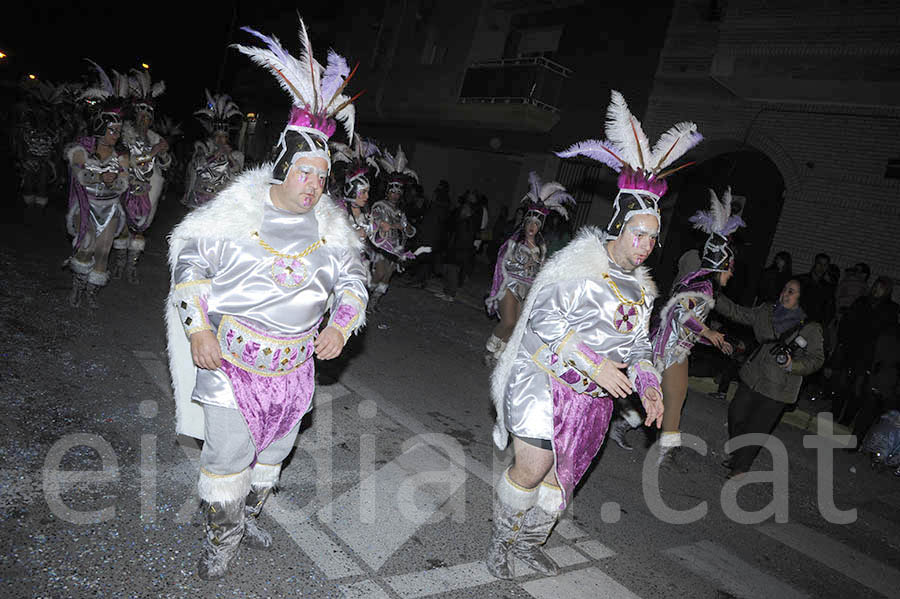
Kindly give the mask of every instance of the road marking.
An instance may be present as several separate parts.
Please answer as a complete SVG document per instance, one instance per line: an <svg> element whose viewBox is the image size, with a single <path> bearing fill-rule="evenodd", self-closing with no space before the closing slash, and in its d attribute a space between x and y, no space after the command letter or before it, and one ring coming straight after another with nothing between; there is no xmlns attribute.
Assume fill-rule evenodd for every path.
<svg viewBox="0 0 900 599"><path fill-rule="evenodd" d="M411 599L493 583L498 581L487 570L483 562L478 561L455 566L439 568L408 574L389 577L384 580L395 592L405 599Z"/></svg>
<svg viewBox="0 0 900 599"><path fill-rule="evenodd" d="M537 599L558 599L562 597L569 599L641 599L629 590L597 568L591 567L585 569L573 571L549 578L544 578L528 582L521 585L524 590Z"/></svg>
<svg viewBox="0 0 900 599"><path fill-rule="evenodd" d="M848 577L877 592L889 597L895 597L900 586L900 572L881 563L846 545L804 526L794 523L761 525L758 530L773 539L820 562L830 568Z"/></svg>
<svg viewBox="0 0 900 599"><path fill-rule="evenodd" d="M776 578L761 571L715 543L705 540L692 544L673 548L663 551L664 554L697 575L711 582L716 586L734 596L746 599L768 599L775 597L782 599L799 599L808 596L783 583Z"/></svg>
<svg viewBox="0 0 900 599"><path fill-rule="evenodd" d="M545 548L545 553L562 568L566 568L572 566L584 563L590 561L583 554L572 547L568 545L558 545L554 547Z"/></svg>
<svg viewBox="0 0 900 599"><path fill-rule="evenodd" d="M596 560L602 560L616 555L616 552L607 546L596 540L590 540L578 541L575 546L580 550Z"/></svg>
<svg viewBox="0 0 900 599"><path fill-rule="evenodd" d="M390 597L379 585L374 582L369 580L365 580L357 583L341 586L341 595L342 599L390 599Z"/></svg>
<svg viewBox="0 0 900 599"><path fill-rule="evenodd" d="M274 518L302 550L329 579L340 578L364 574L363 570L359 568L355 561L343 551L339 545L335 542L310 519L304 512L309 510L293 510L285 507L284 503L276 497L272 496L267 502L265 514Z"/></svg>
<svg viewBox="0 0 900 599"><path fill-rule="evenodd" d="M319 511L319 519L328 526L367 564L376 571L442 507L465 482L466 473L429 445L419 442L414 446L366 478Z"/></svg>

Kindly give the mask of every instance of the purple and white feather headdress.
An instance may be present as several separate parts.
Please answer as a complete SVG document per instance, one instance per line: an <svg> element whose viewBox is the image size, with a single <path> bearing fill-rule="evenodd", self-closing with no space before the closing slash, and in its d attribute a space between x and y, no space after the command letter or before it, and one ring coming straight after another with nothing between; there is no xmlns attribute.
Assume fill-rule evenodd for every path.
<svg viewBox="0 0 900 599"><path fill-rule="evenodd" d="M576 203L575 199L568 193L563 185L554 181L543 183L536 172L532 171L529 175L529 192L520 200L526 207L523 223L533 218L542 226L545 218L551 211L555 211L568 221L567 205L571 206Z"/></svg>
<svg viewBox="0 0 900 599"><path fill-rule="evenodd" d="M391 154L388 150L384 150L378 159L388 178L387 190L396 189L402 190L404 186L408 184L412 181L418 182L419 179L417 173L408 167L408 160L401 146L398 145L397 154Z"/></svg>
<svg viewBox="0 0 900 599"><path fill-rule="evenodd" d="M235 118L240 117L242 113L237 105L228 94L220 94L212 95L207 88L205 91L206 101L204 106L193 113L197 117L208 134L212 135L216 133L228 133Z"/></svg>
<svg viewBox="0 0 900 599"><path fill-rule="evenodd" d="M154 99L161 95L166 90L165 81L152 82L150 74L148 70L140 70L132 68L130 72L129 82L130 92L132 99L132 108L136 111L144 111L152 114L155 108L154 103Z"/></svg>
<svg viewBox="0 0 900 599"><path fill-rule="evenodd" d="M355 109L352 103L361 93L349 98L342 93L357 69L351 71L345 58L330 49L324 69L315 59L305 25L300 18L299 36L302 50L296 58L287 52L276 37L262 34L248 27L241 29L263 41L267 48L251 47L237 44L232 47L247 55L256 63L271 71L283 89L291 96L293 105L288 122L279 139L280 152L273 171L273 181L282 182L294 161L301 157L323 157L330 166L331 161L328 140L336 131L337 121L342 124L350 140L354 135Z"/></svg>
<svg viewBox="0 0 900 599"><path fill-rule="evenodd" d="M333 141L329 142L332 150L333 161L347 163L344 179L344 186L343 193L346 198L355 199L359 192L370 187L370 182L368 178L369 170L374 168L374 177L378 176L380 169L377 158L380 151L375 143L364 139L355 132L352 146Z"/></svg>
<svg viewBox="0 0 900 599"><path fill-rule="evenodd" d="M607 140L587 140L574 144L566 150L555 154L563 158L581 155L603 163L619 173L618 183L619 191L614 202L614 215L606 230L611 237L617 237L626 222L633 216L639 214L650 214L660 220L657 202L667 189L666 177L692 163L685 164L679 167L669 168L671 164L700 142L702 138L695 124L687 121L676 124L660 136L652 148L639 120L632 115L622 94L612 89L605 128Z"/></svg>
<svg viewBox="0 0 900 599"><path fill-rule="evenodd" d="M80 94L79 98L88 101L97 111L93 119L94 132L102 135L107 126L114 124L120 124L123 119L123 107L128 98L130 88L128 77L112 69L113 78L109 77L102 67L90 59L85 59L93 66L98 76L98 84L87 88Z"/></svg>
<svg viewBox="0 0 900 599"><path fill-rule="evenodd" d="M729 243L728 237L738 229L747 225L740 216L731 214L732 196L730 187L724 191L721 202L717 197L714 191L710 188L710 207L708 211L699 211L689 219L696 229L706 232L709 236L704 246L701 268L719 272L727 271L731 268L734 257L734 253Z"/></svg>

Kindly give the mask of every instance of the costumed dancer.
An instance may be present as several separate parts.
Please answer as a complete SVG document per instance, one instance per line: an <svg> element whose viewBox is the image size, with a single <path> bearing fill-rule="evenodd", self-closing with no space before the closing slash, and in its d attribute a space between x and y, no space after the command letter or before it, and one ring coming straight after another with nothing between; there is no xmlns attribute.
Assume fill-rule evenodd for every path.
<svg viewBox="0 0 900 599"><path fill-rule="evenodd" d="M122 141L129 150L131 161L129 173L129 188L124 197L124 208L128 228L114 241L111 277L118 280L124 274L130 284L138 284L137 265L146 245L144 233L153 221L165 182L164 172L171 164L168 141L150 128L154 119L154 100L165 91L165 84L162 80L153 84L148 71L133 69L130 79L131 106L134 121L128 121L123 125Z"/></svg>
<svg viewBox="0 0 900 599"><path fill-rule="evenodd" d="M521 314L522 308L535 277L546 259L547 247L540 233L548 214L554 210L567 221L568 215L565 205L575 203L574 199L559 182L542 183L537 173L531 172L529 176L530 191L521 200L525 210L521 226L499 249L494 269L493 284L485 303L489 316L499 316L500 320L486 343L487 354L485 358L487 365L495 364L503 350Z"/></svg>
<svg viewBox="0 0 900 599"><path fill-rule="evenodd" d="M49 188L57 178L57 170L53 160L58 151L57 145L59 139L55 113L62 101L60 89L47 82L27 82L26 93L26 108L22 117L24 122L21 128L20 155L19 161L22 193L22 197L26 207L44 209L49 202Z"/></svg>
<svg viewBox="0 0 900 599"><path fill-rule="evenodd" d="M734 252L727 237L745 224L739 215L731 215L731 188L725 191L721 203L711 189L710 207L709 211L699 211L689 219L697 229L706 232L709 236L704 246L700 267L677 282L670 298L661 311L659 325L651 334L655 365L662 374L662 384L664 407L662 430L659 440L659 463L668 465L675 461L682 444L680 429L681 412L687 395L689 367L688 357L695 343L699 342L714 346L729 355L733 349L723 334L706 326L706 320L715 303L715 296L719 289L727 285L734 272ZM629 420L627 412L625 418L617 418L611 426L610 437L624 441L624 432L633 427L636 413Z"/></svg>
<svg viewBox="0 0 900 599"><path fill-rule="evenodd" d="M347 212L350 224L363 242L364 246L361 257L368 273L370 270L374 251L367 238L374 233L371 214L367 207L371 186L369 179L370 168L374 170L374 179L378 176L380 169L376 158L379 152L375 144L362 139L358 134L354 134L353 147L337 142L331 141L333 161L345 163L344 180L339 201Z"/></svg>
<svg viewBox="0 0 900 599"><path fill-rule="evenodd" d="M266 498L278 482L282 462L292 449L304 414L310 409L315 385L313 354L322 360L338 357L350 335L364 325L367 296L366 274L359 258L361 243L342 210L323 192L330 166L328 139L341 121L351 137L355 120L352 99L341 94L350 76L344 59L331 51L325 69L314 60L306 29L300 21L300 58L290 57L277 40L247 28L242 29L264 41L267 49L238 45L234 47L273 73L294 101L289 120L280 137L277 161L246 171L200 210L192 212L171 232L169 257L172 277L167 313L170 366L173 377L178 432L203 440L198 488L205 518L205 536L197 574L207 581L225 576L242 540L245 545L266 549L272 546L272 536L257 523ZM326 311L331 315L319 331Z"/></svg>
<svg viewBox="0 0 900 599"><path fill-rule="evenodd" d="M420 247L414 253L406 249L407 241L416 234L416 229L409 221L399 204L406 186L412 182L418 182L418 175L408 167L408 159L399 145L396 154L384 151L378 159L387 176L386 198L373 204L371 215L373 229L369 239L375 249L373 261L373 274L370 285L372 292L370 308L375 309L383 296L387 292L390 280L394 272L402 270L401 263L413 259L420 253L431 251L430 247Z"/></svg>
<svg viewBox="0 0 900 599"><path fill-rule="evenodd" d="M206 140L196 141L192 159L187 167L184 203L187 207L195 208L204 204L229 184L244 167L244 153L231 147L229 140L231 124L235 118L241 116L240 109L227 94L211 95L209 91L205 90L207 101L205 106L194 113L210 136Z"/></svg>
<svg viewBox="0 0 900 599"><path fill-rule="evenodd" d="M100 81L99 87L88 88L83 93L83 97L93 103L96 112L92 120L93 136L80 138L65 149L65 155L70 167L70 187L67 220L68 231L73 237L74 255L66 261L73 272L73 283L68 302L76 308L84 298L90 308L97 308L96 293L109 282L107 263L113 241L125 227L125 217L120 200L128 187L129 154L118 143L121 135L123 120L123 105L128 93L128 79L114 70L115 84L98 64L89 61L96 68Z"/></svg>
<svg viewBox="0 0 900 599"><path fill-rule="evenodd" d="M491 392L498 417L492 435L497 447L504 450L512 433L515 462L499 479L494 496L493 530L486 559L488 570L498 578L513 578L511 557L518 557L530 567L546 575L555 575L559 568L541 549L560 515L572 498L572 493L601 446L613 409L613 398L637 393L647 414L645 423L660 425L663 412L660 376L653 365L648 324L657 288L643 264L653 250L661 223L657 203L666 190L667 167L701 139L693 123L680 123L662 135L652 150L638 120L630 113L622 95L614 90L607 114L606 141L587 140L557 154L562 157L582 155L604 163L620 173L613 217L605 231L585 226L572 242L549 259L535 280L520 317L492 375Z"/></svg>

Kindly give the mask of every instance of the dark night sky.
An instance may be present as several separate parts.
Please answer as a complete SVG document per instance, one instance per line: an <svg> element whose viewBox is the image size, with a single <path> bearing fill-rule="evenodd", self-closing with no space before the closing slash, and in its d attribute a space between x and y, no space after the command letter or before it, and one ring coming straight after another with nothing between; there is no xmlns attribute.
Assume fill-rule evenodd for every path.
<svg viewBox="0 0 900 599"><path fill-rule="evenodd" d="M222 91L228 91L234 72L246 58L226 46L235 41L251 42L249 36L236 29L245 24L267 33L276 33L284 42L296 44L296 18L291 18L291 3L238 0L231 2L184 2L87 2L74 4L35 3L33 7L20 9L17 18L3 19L0 25L0 49L10 56L0 63L0 80L11 81L32 72L55 83L78 80L92 71L83 58L89 57L105 68L123 72L147 62L154 80L166 80L167 90L160 102L161 111L183 121L203 102L203 88L214 90L219 79L223 58L227 60L222 76ZM343 8L343 1L297 2L293 4L313 31L335 22L334 18ZM234 39L229 36L233 17L235 26ZM135 10L141 11L140 16L133 16Z"/></svg>

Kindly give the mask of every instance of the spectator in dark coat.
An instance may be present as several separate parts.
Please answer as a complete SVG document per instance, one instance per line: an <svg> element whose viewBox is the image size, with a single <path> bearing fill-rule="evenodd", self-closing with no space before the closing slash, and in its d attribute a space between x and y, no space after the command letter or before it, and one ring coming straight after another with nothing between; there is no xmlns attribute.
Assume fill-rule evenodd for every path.
<svg viewBox="0 0 900 599"><path fill-rule="evenodd" d="M761 304L774 303L778 298L784 286L792 277L792 258L790 253L786 251L780 251L775 256L772 263L768 267L764 269L759 282L757 293L756 304Z"/></svg>
<svg viewBox="0 0 900 599"><path fill-rule="evenodd" d="M831 321L835 312L835 285L830 282L827 276L828 270L831 263L830 257L824 253L818 253L815 258L813 267L809 273L802 275L799 279L804 288L805 302L808 317L824 325Z"/></svg>

